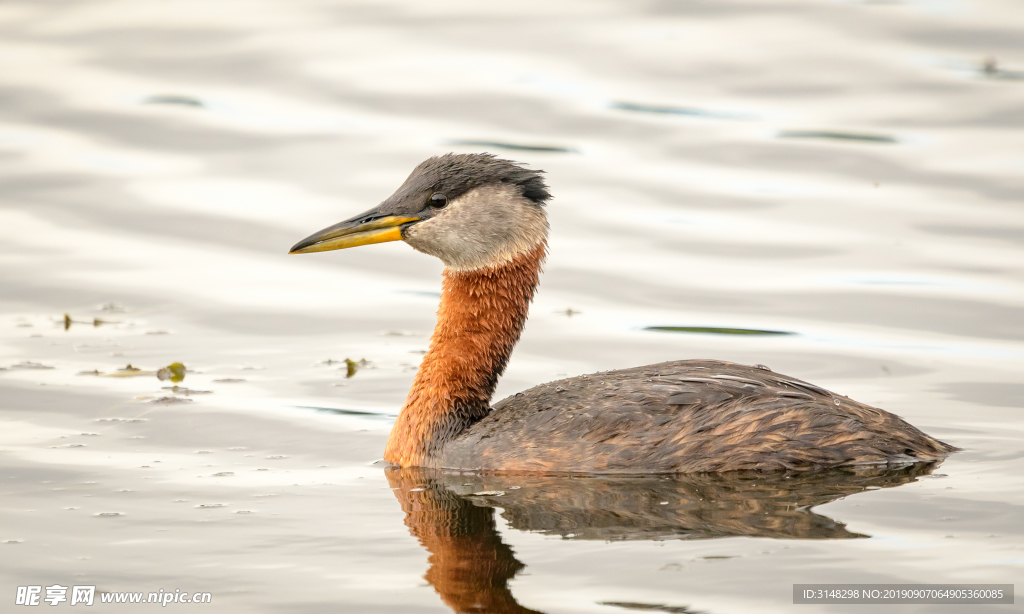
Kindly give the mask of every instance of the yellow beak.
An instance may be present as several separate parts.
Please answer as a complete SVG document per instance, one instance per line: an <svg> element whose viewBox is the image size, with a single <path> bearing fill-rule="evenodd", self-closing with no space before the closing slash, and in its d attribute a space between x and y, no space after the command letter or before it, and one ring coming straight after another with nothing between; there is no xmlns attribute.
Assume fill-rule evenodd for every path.
<svg viewBox="0 0 1024 614"><path fill-rule="evenodd" d="M352 220L348 220L324 229L302 240L291 248L289 254L297 254L336 250L378 243L402 240L402 230L405 225L420 221L419 217L390 216L367 220L365 215Z"/></svg>

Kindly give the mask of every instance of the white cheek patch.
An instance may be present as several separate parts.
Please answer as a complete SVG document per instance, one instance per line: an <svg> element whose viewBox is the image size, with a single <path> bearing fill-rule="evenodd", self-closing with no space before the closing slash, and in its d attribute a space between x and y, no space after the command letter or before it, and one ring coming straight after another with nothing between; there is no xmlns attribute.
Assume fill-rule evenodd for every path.
<svg viewBox="0 0 1024 614"><path fill-rule="evenodd" d="M475 189L450 202L448 206L433 218L409 227L404 240L417 250L440 258L448 268L456 270L470 270L506 263L518 255L532 249L547 237L548 227L545 211L538 205L525 198L513 187L498 185Z"/></svg>

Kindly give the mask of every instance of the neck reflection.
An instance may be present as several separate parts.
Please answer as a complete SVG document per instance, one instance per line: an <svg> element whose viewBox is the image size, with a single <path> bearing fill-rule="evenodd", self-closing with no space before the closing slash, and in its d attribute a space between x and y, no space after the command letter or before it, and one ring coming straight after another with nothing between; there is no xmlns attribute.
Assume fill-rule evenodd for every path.
<svg viewBox="0 0 1024 614"><path fill-rule="evenodd" d="M786 539L849 539L870 537L848 531L843 523L813 512L811 508L870 489L900 486L932 472L934 465L921 464L899 469L836 470L801 476L765 475L612 476L564 477L521 475L467 475L430 469L389 467L385 474L406 515L405 524L430 554L425 578L454 612L537 613L517 603L507 583L525 567L495 529L494 508L499 506L510 528L576 539L609 540L701 539L740 536Z"/></svg>
<svg viewBox="0 0 1024 614"><path fill-rule="evenodd" d="M469 499L458 495L448 488L441 474L425 469L392 467L387 470L386 476L406 515L405 524L429 553L428 562L430 566L424 577L454 612L542 614L537 611L518 605L507 584L525 566L516 559L510 547L504 543L496 529L492 507L478 507Z"/></svg>

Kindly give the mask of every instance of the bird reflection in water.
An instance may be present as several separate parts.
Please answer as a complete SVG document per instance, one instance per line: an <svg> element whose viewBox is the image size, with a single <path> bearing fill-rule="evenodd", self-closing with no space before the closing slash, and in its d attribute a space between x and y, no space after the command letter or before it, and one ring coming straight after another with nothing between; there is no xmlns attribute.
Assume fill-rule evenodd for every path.
<svg viewBox="0 0 1024 614"><path fill-rule="evenodd" d="M525 567L497 532L493 508L499 507L510 528L573 539L624 540L706 539L739 536L785 539L848 539L870 537L849 531L842 523L812 511L813 507L868 490L900 486L932 472L935 464L917 464L899 469L834 470L805 475L715 475L554 477L550 476L462 474L414 467L386 469L386 476L405 513L408 530L429 553L426 579L454 613L534 613L516 601L507 583ZM658 606L634 605L646 609Z"/></svg>

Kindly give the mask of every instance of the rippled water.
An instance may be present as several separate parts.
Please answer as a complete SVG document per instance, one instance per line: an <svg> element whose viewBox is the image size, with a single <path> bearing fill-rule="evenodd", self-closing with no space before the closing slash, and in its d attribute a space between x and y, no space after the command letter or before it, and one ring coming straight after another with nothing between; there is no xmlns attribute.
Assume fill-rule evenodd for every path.
<svg viewBox="0 0 1024 614"><path fill-rule="evenodd" d="M181 1L154 3L100 0L86 2L9 1L0 5L0 459L4 496L0 524L1 600L21 585L96 585L98 591L211 591L216 612L395 612L467 610L570 612L791 612L794 582L1015 582L1024 569L1024 7L1011 0L818 1L403 3ZM798 481L484 479L386 471L376 461L432 330L441 265L398 243L299 257L284 254L297 239L378 203L425 157L445 152L492 151L546 170L553 190L551 254L535 306L497 397L558 377L682 358L715 358L764 365L889 410L963 450L932 472L814 477ZM176 390L150 372L177 361L190 369ZM802 606L799 611L859 611L856 606ZM975 606L977 612L1011 611L1015 606ZM127 378L126 363L149 373Z"/></svg>

